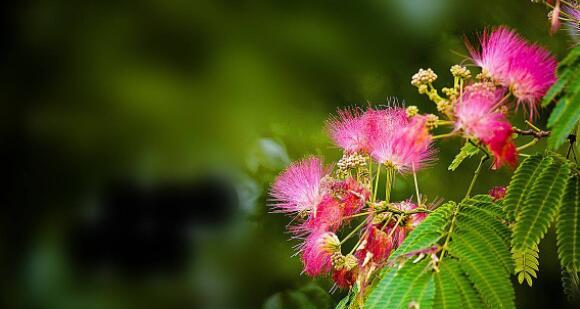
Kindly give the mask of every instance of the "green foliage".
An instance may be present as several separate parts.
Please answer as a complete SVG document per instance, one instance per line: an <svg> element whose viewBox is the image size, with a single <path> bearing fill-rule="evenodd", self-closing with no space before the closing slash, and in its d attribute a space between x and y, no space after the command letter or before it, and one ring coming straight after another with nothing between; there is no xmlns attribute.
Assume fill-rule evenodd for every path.
<svg viewBox="0 0 580 309"><path fill-rule="evenodd" d="M563 268L570 269L580 269L580 177L577 172L569 179L565 192L556 225L558 250L558 254Z"/></svg>
<svg viewBox="0 0 580 309"><path fill-rule="evenodd" d="M515 273L520 284L525 280L531 288L533 281L532 277L537 279L537 273L539 270L539 251L537 245L533 245L533 246L526 248L518 250L513 249L512 254L515 264Z"/></svg>
<svg viewBox="0 0 580 309"><path fill-rule="evenodd" d="M566 138L580 119L580 79L577 78L580 76L580 46L576 46L559 65L558 70L558 79L554 85L549 89L542 102L542 106L546 106L559 97L555 107L548 121L548 126L552 131L548 141L548 146L553 149L558 148L566 139Z"/></svg>
<svg viewBox="0 0 580 309"><path fill-rule="evenodd" d="M440 271L435 275L436 289L436 295L434 303L434 308L484 308L482 301L474 287L461 269L457 260L449 259L440 265Z"/></svg>
<svg viewBox="0 0 580 309"><path fill-rule="evenodd" d="M524 202L526 197L529 192L534 180L545 167L551 162L552 158L543 156L540 154L536 154L527 158L519 165L512 177L503 202L506 209L508 220L514 220L521 206Z"/></svg>
<svg viewBox="0 0 580 309"><path fill-rule="evenodd" d="M433 212L413 231L410 234L396 251L390 256L390 262L395 260L403 255L408 254L414 251L424 249L434 245L440 240L445 233L445 229L453 212L456 205L454 202L448 202L438 208Z"/></svg>
<svg viewBox="0 0 580 309"><path fill-rule="evenodd" d="M421 308L432 308L435 295L435 287L433 271L428 265L428 260L424 260L418 263L407 262L399 269L394 267L384 277L370 294L364 308L408 308L410 303L415 303Z"/></svg>
<svg viewBox="0 0 580 309"><path fill-rule="evenodd" d="M509 228L505 224L505 212L487 196L478 195L459 204L449 203L442 206L412 233L397 252L397 259L391 259L392 262L402 260L404 256L416 250L437 244L441 249L440 261L426 257L427 262L418 263L427 266L410 266L408 260L399 271L395 266L385 275L370 295L367 304L371 307L400 308L407 307L409 300L422 299L421 308L428 308L432 305L437 308L481 308L485 307L502 308L514 308L514 292L510 280L510 275L513 270L513 263L510 254L509 246L511 235ZM418 286L417 291L407 292L408 285ZM434 290L434 301L430 302L431 289ZM435 214L434 218L427 222Z"/></svg>
<svg viewBox="0 0 580 309"><path fill-rule="evenodd" d="M455 157L450 165L449 164L448 170L453 171L455 171L457 168L464 160L473 156L479 152L479 149L468 141L466 141L464 145L462 147L460 151Z"/></svg>
<svg viewBox="0 0 580 309"><path fill-rule="evenodd" d="M517 216L513 234L512 245L515 250L520 250L534 246L542 239L550 224L556 216L558 210L560 206L570 171L568 163L558 157L554 157L550 164L545 167L537 177L534 177L530 192L526 194L524 202Z"/></svg>
<svg viewBox="0 0 580 309"><path fill-rule="evenodd" d="M564 292L567 296L567 297L570 302L575 301L580 299L580 281L578 269L574 268L569 270L563 269L561 273L562 275L562 285Z"/></svg>

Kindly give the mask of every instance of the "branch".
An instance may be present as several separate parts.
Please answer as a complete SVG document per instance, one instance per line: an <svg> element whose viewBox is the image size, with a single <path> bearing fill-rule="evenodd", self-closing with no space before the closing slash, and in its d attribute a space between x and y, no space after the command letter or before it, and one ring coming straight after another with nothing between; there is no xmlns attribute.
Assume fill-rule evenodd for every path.
<svg viewBox="0 0 580 309"><path fill-rule="evenodd" d="M519 135L524 135L533 136L538 139L541 138L549 136L551 132L549 131L537 131L530 129L526 130L522 130L518 128L514 127L513 128L514 132L518 134Z"/></svg>

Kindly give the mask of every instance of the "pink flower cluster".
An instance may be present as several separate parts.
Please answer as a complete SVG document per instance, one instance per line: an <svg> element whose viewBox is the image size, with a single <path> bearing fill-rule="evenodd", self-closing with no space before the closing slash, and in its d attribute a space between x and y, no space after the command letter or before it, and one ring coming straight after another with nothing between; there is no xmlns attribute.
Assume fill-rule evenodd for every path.
<svg viewBox="0 0 580 309"><path fill-rule="evenodd" d="M494 156L495 162L494 166L499 167L505 163L511 166L515 166L517 159L516 148L512 140L511 136L513 132L511 124L506 118L497 108L497 106L504 94L505 90L495 88L491 85L484 83L476 83L467 87L457 103L455 105L455 115L456 119L455 126L456 130L462 130L467 137L474 137L486 144Z"/></svg>
<svg viewBox="0 0 580 309"><path fill-rule="evenodd" d="M556 73L557 61L547 50L535 44L529 43L514 31L504 27L499 27L490 33L484 32L480 39L480 50L469 44L467 46L474 62L482 68L484 74L488 75L498 84L509 89L517 99L518 105L525 104L532 118L537 109L537 104L556 80Z"/></svg>
<svg viewBox="0 0 580 309"><path fill-rule="evenodd" d="M347 153L353 153L368 154L376 161L382 164L389 164L395 167L400 173L417 170L427 163L433 154L431 144L432 140L427 128L424 116L417 115L412 118L408 117L404 108L395 106L382 109L369 109L364 113L358 109L347 109L338 111L338 117L331 118L327 125L328 132L333 141Z"/></svg>
<svg viewBox="0 0 580 309"><path fill-rule="evenodd" d="M432 140L426 125L426 118L420 115L408 116L403 107L387 107L383 109L344 109L338 111L338 116L333 117L326 123L329 134L335 143L344 149L344 165L334 172L315 157L310 157L292 164L278 176L271 188L270 194L272 211L288 214L294 218L288 229L295 237L303 240L298 249L306 275L316 276L330 273L332 278L338 287L345 288L352 286L360 274L369 272L384 264L390 253L402 242L409 231L425 218L426 213L417 213L404 217L400 214L399 219L382 217L386 213L376 211L370 205L380 202L371 197L372 183L368 166L374 159L377 169L389 169L393 172L417 171L433 154L431 147ZM348 255L342 255L341 248L342 242L337 236L343 227L348 227L355 217L364 217L358 232L359 241ZM390 204L393 209L409 211L418 207L409 201ZM361 213L365 207L367 213Z"/></svg>

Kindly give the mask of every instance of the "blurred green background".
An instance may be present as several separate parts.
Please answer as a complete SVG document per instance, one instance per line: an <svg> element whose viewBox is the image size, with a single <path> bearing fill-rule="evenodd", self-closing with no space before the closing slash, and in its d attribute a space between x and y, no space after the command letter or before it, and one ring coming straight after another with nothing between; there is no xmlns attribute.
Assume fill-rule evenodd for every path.
<svg viewBox="0 0 580 309"><path fill-rule="evenodd" d="M301 265L284 230L288 218L267 212L267 186L289 162L311 154L325 155L327 163L341 157L324 132L324 121L338 106L384 104L389 97L397 97L430 113L436 109L410 85L410 76L420 68L432 67L439 75L438 86L451 82L448 67L465 60L464 35L470 37L487 26L505 24L549 48L560 60L570 45L564 33L549 36L546 9L527 0L463 1L459 0L289 1L162 0L126 1L31 0L6 4L3 13L5 47L2 51L0 95L4 107L0 124L5 183L1 199L0 266L2 272L0 305L4 308L265 308L332 307L343 294L327 294L332 284L324 279L312 280L301 274ZM421 190L431 198L459 199L463 196L478 159L468 161L452 174L446 170L461 142L457 139L437 143L439 163L419 174ZM542 244L541 273L533 288L517 287L518 303L522 308L569 307L561 291L554 236L551 232ZM506 185L511 171L505 169L484 173L474 190L482 194L495 185ZM393 197L403 199L413 195L409 179L402 180L396 188ZM537 123L545 125L547 110Z"/></svg>

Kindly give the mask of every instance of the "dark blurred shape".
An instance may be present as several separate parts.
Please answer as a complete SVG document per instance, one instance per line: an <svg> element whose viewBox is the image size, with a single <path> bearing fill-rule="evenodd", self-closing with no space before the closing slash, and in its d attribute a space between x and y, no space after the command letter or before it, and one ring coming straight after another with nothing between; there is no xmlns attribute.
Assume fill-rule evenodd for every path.
<svg viewBox="0 0 580 309"><path fill-rule="evenodd" d="M77 263L86 270L100 270L104 268L132 276L140 276L158 273L170 273L183 272L190 257L195 257L195 249L192 245L191 238L193 230L200 226L218 227L223 225L237 208L238 203L234 189L231 184L217 178L208 178L195 183L173 184L168 182L158 186L144 186L129 182L122 182L112 185L105 191L96 216L80 224L69 234L73 238L71 242L71 253Z"/></svg>

